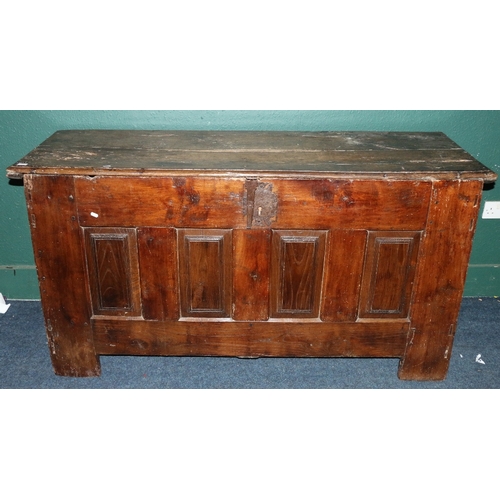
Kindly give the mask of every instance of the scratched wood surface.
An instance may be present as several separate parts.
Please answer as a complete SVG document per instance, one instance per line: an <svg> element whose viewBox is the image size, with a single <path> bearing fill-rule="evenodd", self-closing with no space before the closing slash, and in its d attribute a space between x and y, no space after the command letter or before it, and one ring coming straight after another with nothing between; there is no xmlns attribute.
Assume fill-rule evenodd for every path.
<svg viewBox="0 0 500 500"><path fill-rule="evenodd" d="M57 132L14 165L8 169L7 176L20 179L24 173L42 173L96 175L138 174L147 171L149 175L160 175L165 169L184 172L206 170L246 172L292 172L296 171L347 174L355 171L359 175L409 176L423 172L441 178L479 178L492 181L495 175L442 133L362 132L247 132L175 131L101 130L70 130Z"/></svg>

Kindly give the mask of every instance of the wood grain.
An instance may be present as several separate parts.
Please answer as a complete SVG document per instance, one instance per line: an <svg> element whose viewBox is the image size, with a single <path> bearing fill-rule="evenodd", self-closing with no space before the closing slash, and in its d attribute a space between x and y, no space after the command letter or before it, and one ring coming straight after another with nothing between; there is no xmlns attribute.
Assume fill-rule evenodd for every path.
<svg viewBox="0 0 500 500"><path fill-rule="evenodd" d="M323 172L392 175L401 179L413 172L430 174L438 178L478 178L492 182L497 176L441 133L365 132L254 132L99 130L73 130L58 132L7 170L7 176L17 179L26 173L44 173L74 175L109 175L142 173L146 170L152 175L163 171L216 170L230 171Z"/></svg>
<svg viewBox="0 0 500 500"><path fill-rule="evenodd" d="M472 240L477 220L482 186L482 182L472 181L452 182L442 181L434 184L429 216L418 265L412 309L411 330L405 354L401 361L398 375L401 379L420 380L443 380L447 374L472 244Z"/></svg>
<svg viewBox="0 0 500 500"><path fill-rule="evenodd" d="M34 254L40 287L41 300L52 364L56 375L83 377L100 375L100 364L95 352L90 323L90 299L87 284L82 233L77 221L73 177L47 176L30 176L25 177L25 188Z"/></svg>
<svg viewBox="0 0 500 500"><path fill-rule="evenodd" d="M234 229L233 234L234 261L233 298L233 319L243 321L266 321L269 317L269 301L270 273L269 275L271 248L271 234L269 230L259 229L248 230Z"/></svg>
<svg viewBox="0 0 500 500"><path fill-rule="evenodd" d="M184 229L178 231L179 259L179 275L181 306L181 313L183 317L230 317L232 300L232 234L231 230L202 230Z"/></svg>
<svg viewBox="0 0 500 500"><path fill-rule="evenodd" d="M216 227L225 228L233 226L246 227L246 207L244 203L244 181L236 179L218 179L209 177L183 178L173 177L153 178L144 176L139 178L116 177L112 178L100 177L91 178L77 177L75 182L78 204L79 223L83 226L129 226L137 227L141 226L188 227Z"/></svg>
<svg viewBox="0 0 500 500"><path fill-rule="evenodd" d="M336 324L317 322L271 322L191 321L163 322L120 321L111 319L96 320L92 321L97 352L101 354L113 354L195 356L233 356L254 357L265 356L318 357L356 356L399 357L404 353L409 323L405 321L393 322L389 324L367 322Z"/></svg>
<svg viewBox="0 0 500 500"><path fill-rule="evenodd" d="M141 307L139 285L139 276L136 234L135 229L121 228L86 228L84 232L87 261L93 313L99 315L120 315L141 316Z"/></svg>
<svg viewBox="0 0 500 500"><path fill-rule="evenodd" d="M91 179L79 177L75 179L79 220L81 225L86 227L133 226L150 226L220 228L273 227L283 229L326 229L421 230L425 225L432 183L407 181L393 182L382 181L315 179L286 179L271 178L265 183L258 183L252 200L247 195L247 184L238 179L219 179L203 176L192 178L97 178ZM127 192L127 204L119 202L125 188Z"/></svg>
<svg viewBox="0 0 500 500"><path fill-rule="evenodd" d="M407 181L393 182L355 179L347 180L272 179L273 191L278 197L278 210L274 226L285 228L333 229L368 230L419 230L425 226L432 183Z"/></svg>
<svg viewBox="0 0 500 500"><path fill-rule="evenodd" d="M421 233L417 232L394 231L386 232L369 232L365 265L361 287L360 312L360 318L404 318L408 316L411 301Z"/></svg>
<svg viewBox="0 0 500 500"><path fill-rule="evenodd" d="M292 318L309 318L318 317L320 308L320 302L324 264L326 240L327 233L323 231L289 231L275 230L272 234L271 281L271 316L275 318L285 317Z"/></svg>
<svg viewBox="0 0 500 500"><path fill-rule="evenodd" d="M175 320L179 318L178 277L177 234L175 229L160 227L140 227L138 231L138 247L141 285L140 286L143 316L147 320Z"/></svg>
<svg viewBox="0 0 500 500"><path fill-rule="evenodd" d="M363 274L363 267L365 252L367 232L360 230L335 230L329 232L329 240L323 296L321 315L321 320L329 322L351 322L356 320L358 316L358 308L360 292L360 285Z"/></svg>

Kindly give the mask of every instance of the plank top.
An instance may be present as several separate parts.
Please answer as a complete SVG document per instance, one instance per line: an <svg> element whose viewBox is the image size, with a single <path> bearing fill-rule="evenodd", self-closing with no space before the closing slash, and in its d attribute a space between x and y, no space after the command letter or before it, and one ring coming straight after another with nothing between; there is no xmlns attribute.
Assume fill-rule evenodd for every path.
<svg viewBox="0 0 500 500"><path fill-rule="evenodd" d="M370 132L280 132L118 130L65 130L57 132L7 170L8 178L18 179L29 173L53 175L115 175L226 175L247 176L253 174L261 176L295 176L349 177L353 176L395 178L478 179L492 183L498 175L486 167L442 133Z"/></svg>

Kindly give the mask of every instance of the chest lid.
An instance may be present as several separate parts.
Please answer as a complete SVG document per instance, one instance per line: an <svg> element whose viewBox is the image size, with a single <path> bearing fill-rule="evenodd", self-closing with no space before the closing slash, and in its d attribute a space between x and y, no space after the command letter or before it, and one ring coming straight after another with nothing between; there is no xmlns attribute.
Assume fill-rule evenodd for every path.
<svg viewBox="0 0 500 500"><path fill-rule="evenodd" d="M120 175L233 175L246 177L253 174L263 177L267 176L344 177L360 176L376 178L405 179L426 177L440 179L478 179L492 183L498 175L486 167L442 133L370 132L295 132L120 130L63 130L57 132L7 170L7 177L14 179L22 178L24 174L115 176Z"/></svg>

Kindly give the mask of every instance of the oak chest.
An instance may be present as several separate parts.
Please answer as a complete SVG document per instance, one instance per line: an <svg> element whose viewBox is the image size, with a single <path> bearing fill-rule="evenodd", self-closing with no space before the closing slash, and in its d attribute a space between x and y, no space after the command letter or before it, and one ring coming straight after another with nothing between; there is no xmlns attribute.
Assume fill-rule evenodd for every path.
<svg viewBox="0 0 500 500"><path fill-rule="evenodd" d="M148 131L73 130L57 132L6 172L10 178L23 178L47 335L55 374L70 376L95 376L100 374L99 355L118 355L340 357L399 357L399 378L437 381L446 377L483 185L497 176L441 133L351 133Z"/></svg>

